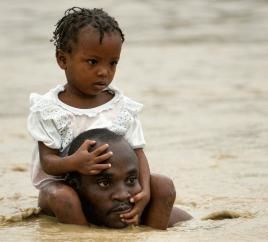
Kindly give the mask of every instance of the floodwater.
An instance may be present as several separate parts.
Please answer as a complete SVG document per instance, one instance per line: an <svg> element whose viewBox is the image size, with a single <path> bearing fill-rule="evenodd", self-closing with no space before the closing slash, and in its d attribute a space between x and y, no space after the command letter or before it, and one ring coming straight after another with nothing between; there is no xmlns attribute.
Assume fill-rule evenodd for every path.
<svg viewBox="0 0 268 242"><path fill-rule="evenodd" d="M267 241L268 235L268 57L268 2L264 0L213 0L166 0L146 0L58 1L13 0L0 2L0 82L0 124L1 128L0 149L0 241L200 241ZM65 9L73 6L102 7L118 20L126 35L126 40L114 85L122 89L125 94L143 103L145 107L141 117L147 142L146 152L152 172L167 175L173 179L177 190L176 206L181 207L193 215L194 219L164 231L153 230L147 227L135 227L119 230L91 227L92 228L61 224L45 215L22 219L37 211L37 191L31 186L29 168L33 143L26 129L26 120L28 112L28 98L30 91L43 93L57 84L64 82L64 75L55 62L53 45L49 42L56 22L62 15ZM213 213L226 214L217 221L208 218L217 218Z"/></svg>

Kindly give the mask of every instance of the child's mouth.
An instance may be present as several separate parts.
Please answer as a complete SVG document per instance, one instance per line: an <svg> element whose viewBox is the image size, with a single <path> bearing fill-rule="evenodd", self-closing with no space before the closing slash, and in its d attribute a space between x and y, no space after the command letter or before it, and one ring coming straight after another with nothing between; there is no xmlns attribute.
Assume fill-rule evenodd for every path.
<svg viewBox="0 0 268 242"><path fill-rule="evenodd" d="M96 82L92 85L98 89L102 89L106 88L107 84L107 82L103 81L98 81L100 82Z"/></svg>

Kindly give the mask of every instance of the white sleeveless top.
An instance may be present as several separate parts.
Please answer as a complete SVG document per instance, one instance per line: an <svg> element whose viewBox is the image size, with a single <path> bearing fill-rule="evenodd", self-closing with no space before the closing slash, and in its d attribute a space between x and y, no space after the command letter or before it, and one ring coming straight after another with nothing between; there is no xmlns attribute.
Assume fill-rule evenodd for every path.
<svg viewBox="0 0 268 242"><path fill-rule="evenodd" d="M30 113L28 117L27 126L28 130L35 141L35 145L32 158L31 174L33 185L39 189L43 187L51 181L59 180L63 180L63 176L54 176L46 174L43 170L40 163L38 147L38 141L43 142L47 147L60 150L60 156L65 156L73 139L83 132L87 130L98 128L106 128L116 133L124 136L133 149L145 147L145 143L142 126L138 118L138 114L141 110L143 105L125 96L118 90L109 86L107 90L113 93L114 97L106 103L97 107L88 109L81 109L70 106L59 100L58 94L64 90L64 85L59 85L43 95L32 93L30 96Z"/></svg>

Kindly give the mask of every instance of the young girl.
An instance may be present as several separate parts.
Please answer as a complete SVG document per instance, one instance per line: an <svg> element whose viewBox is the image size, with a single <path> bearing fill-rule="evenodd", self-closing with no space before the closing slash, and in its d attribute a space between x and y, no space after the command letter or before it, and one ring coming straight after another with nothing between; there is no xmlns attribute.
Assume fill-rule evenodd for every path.
<svg viewBox="0 0 268 242"><path fill-rule="evenodd" d="M124 36L116 20L101 9L89 9L73 7L67 10L64 15L57 23L53 38L56 49L56 57L59 67L64 70L66 77L66 84L57 86L44 95L30 94L31 111L28 120L28 129L36 142L36 146L33 153L32 172L32 179L34 186L40 190L39 197L39 205L46 214L56 216L60 222L84 225L88 224L81 207L81 203L78 196L74 190L64 182L64 175L68 172L76 171L86 175L95 175L112 166L102 162L112 157L112 152L106 152L108 145L103 145L93 152L88 152L88 147L95 144L94 140L88 140L72 155L67 155L70 144L74 138L84 131L97 128L106 128L125 137L135 151L139 161L140 171L139 179L143 190L129 199L135 204L132 210L121 215L122 221L127 224L137 224L144 209L150 200L150 173L147 159L143 150L145 143L141 124L138 118L138 113L142 109L142 105L125 96L118 90L110 86L114 76L119 59ZM175 202L175 191L172 183L168 178L164 178L170 192L163 194L159 190L159 199L155 200L145 224L156 228L165 229L168 224L171 211L166 211L160 222L153 217L166 205L163 201Z"/></svg>

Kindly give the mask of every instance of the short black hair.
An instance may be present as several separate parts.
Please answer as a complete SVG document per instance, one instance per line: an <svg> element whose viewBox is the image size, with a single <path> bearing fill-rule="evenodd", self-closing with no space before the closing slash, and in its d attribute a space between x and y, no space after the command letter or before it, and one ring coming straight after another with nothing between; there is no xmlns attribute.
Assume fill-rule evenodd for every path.
<svg viewBox="0 0 268 242"><path fill-rule="evenodd" d="M105 128L97 128L99 129L94 129L86 131L77 136L72 142L69 149L68 154L69 155L71 155L76 152L83 143L85 140L89 139L96 140L96 141L109 143L110 142L117 142L121 141L124 137L121 135L119 135Z"/></svg>
<svg viewBox="0 0 268 242"><path fill-rule="evenodd" d="M105 33L118 32L121 37L123 43L125 39L124 35L117 21L101 8L94 8L92 9L76 7L73 7L66 10L63 17L57 22L55 31L53 32L53 36L51 40L57 48L70 53L72 50L71 44L77 42L77 37L80 29L88 25L92 26L94 28L99 31L100 35L100 42L101 44Z"/></svg>

